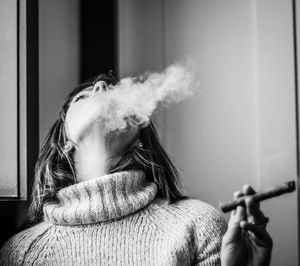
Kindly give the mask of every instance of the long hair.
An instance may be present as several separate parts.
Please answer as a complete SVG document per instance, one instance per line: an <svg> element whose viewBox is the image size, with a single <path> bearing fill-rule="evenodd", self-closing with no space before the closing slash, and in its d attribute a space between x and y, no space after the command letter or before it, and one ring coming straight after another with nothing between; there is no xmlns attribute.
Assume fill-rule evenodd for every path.
<svg viewBox="0 0 300 266"><path fill-rule="evenodd" d="M43 207L45 203L57 200L57 193L60 189L77 183L74 168L74 162L72 158L72 153L63 152L67 139L64 125L67 111L74 96L86 88L94 85L97 81L102 80L109 84L115 85L116 81L112 74L109 74L101 74L96 78L85 83L74 89L68 96L60 111L57 119L51 128L43 144L36 164L34 182L32 188L32 196L27 219L28 226L43 220ZM155 182L158 187L158 196L168 199L171 203L184 197L181 191L181 185L179 173L160 143L152 121L147 127L140 129L139 139L143 145L130 149L125 148L117 155L110 159L108 173L112 173L129 170L144 170L147 180Z"/></svg>

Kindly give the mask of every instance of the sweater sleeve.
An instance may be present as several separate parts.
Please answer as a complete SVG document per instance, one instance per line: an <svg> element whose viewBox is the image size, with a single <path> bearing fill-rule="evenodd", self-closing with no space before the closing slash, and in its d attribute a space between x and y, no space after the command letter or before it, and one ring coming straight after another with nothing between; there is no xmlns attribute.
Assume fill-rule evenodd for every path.
<svg viewBox="0 0 300 266"><path fill-rule="evenodd" d="M200 266L210 266L221 265L220 259L220 255L222 238L226 230L226 225L225 220L222 219L218 220L213 220L210 224L205 227L205 236L202 234L197 234L198 242L195 265Z"/></svg>
<svg viewBox="0 0 300 266"><path fill-rule="evenodd" d="M220 259L220 255L222 238L225 233L227 228L227 224L225 220L217 210L213 207L206 203L196 200L192 200L189 202L193 204L192 210L194 227L195 243L195 256L194 265L199 266L214 266L221 265Z"/></svg>
<svg viewBox="0 0 300 266"><path fill-rule="evenodd" d="M6 265L11 266L23 265L27 255L30 250L35 242L49 229L49 225L42 223L20 232L12 237L1 247L0 252L0 265Z"/></svg>

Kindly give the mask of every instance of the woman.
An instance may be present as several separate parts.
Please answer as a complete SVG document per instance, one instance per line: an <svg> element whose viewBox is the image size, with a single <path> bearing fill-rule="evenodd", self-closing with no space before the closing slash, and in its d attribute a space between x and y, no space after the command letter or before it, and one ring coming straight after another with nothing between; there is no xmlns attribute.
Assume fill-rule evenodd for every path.
<svg viewBox="0 0 300 266"><path fill-rule="evenodd" d="M219 265L222 259L222 265L268 265L272 246L272 242L265 229L265 217L251 200L246 202L246 208L240 207L232 213L227 232L222 240L226 227L225 221L213 207L201 201L184 197L180 190L180 182L178 172L159 143L153 124L138 129L130 127L122 131L106 132L97 118L99 114L99 106L95 101L94 95L109 89L108 85L116 83L112 75L100 75L96 80L82 84L71 93L64 104L58 118L51 129L42 147L36 167L35 180L29 215L31 227L10 238L0 251L0 265ZM255 192L247 185L242 192L236 193L236 197ZM221 242L223 251L220 257ZM260 223L264 226L254 225Z"/></svg>

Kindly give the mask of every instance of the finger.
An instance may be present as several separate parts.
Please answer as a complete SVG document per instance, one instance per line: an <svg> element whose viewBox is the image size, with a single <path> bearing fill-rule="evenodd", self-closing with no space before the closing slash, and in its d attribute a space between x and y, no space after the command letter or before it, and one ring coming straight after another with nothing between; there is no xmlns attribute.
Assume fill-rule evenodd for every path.
<svg viewBox="0 0 300 266"><path fill-rule="evenodd" d="M250 222L258 224L266 222L265 221L265 217L264 215L257 204L256 205L252 197L247 197L245 200L246 209L247 221Z"/></svg>
<svg viewBox="0 0 300 266"><path fill-rule="evenodd" d="M273 245L273 243L272 239L266 230L266 228L257 226L256 225L245 221L241 221L240 224L240 225L243 230L250 231L251 233L250 235L252 240L253 240L256 245L266 248L271 249Z"/></svg>
<svg viewBox="0 0 300 266"><path fill-rule="evenodd" d="M246 212L244 207L240 206L238 206L235 211L232 211L230 217L230 218L228 222L228 227L239 227L241 221L245 220L246 216Z"/></svg>
<svg viewBox="0 0 300 266"><path fill-rule="evenodd" d="M234 217L234 221L237 221L239 223L241 221L246 219L246 212L244 207L242 206L238 206L236 209L236 211Z"/></svg>
<svg viewBox="0 0 300 266"><path fill-rule="evenodd" d="M224 237L224 241L226 242L238 241L241 237L241 232L242 228L240 226L240 222L244 220L246 215L245 211L246 212L244 207L240 206L238 206L235 211L232 211L228 222L228 226L227 231Z"/></svg>
<svg viewBox="0 0 300 266"><path fill-rule="evenodd" d="M257 192L250 186L251 185L245 184L242 189L244 194L247 195L253 195ZM256 203L259 208L259 203L258 202Z"/></svg>
<svg viewBox="0 0 300 266"><path fill-rule="evenodd" d="M233 198L236 199L243 196L245 195L240 191L235 191L233 194ZM232 211L232 212L230 213L234 215L236 211L236 209Z"/></svg>
<svg viewBox="0 0 300 266"><path fill-rule="evenodd" d="M244 196L244 193L240 191L235 191L233 194L233 198L236 199L240 197Z"/></svg>
<svg viewBox="0 0 300 266"><path fill-rule="evenodd" d="M250 185L247 184L243 185L243 186L242 190L245 195L252 195L256 193L256 192Z"/></svg>

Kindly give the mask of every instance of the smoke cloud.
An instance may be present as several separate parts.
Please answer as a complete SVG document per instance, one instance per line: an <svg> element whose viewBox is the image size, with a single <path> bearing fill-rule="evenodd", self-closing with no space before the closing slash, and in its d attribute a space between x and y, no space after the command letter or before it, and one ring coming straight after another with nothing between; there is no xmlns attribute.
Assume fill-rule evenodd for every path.
<svg viewBox="0 0 300 266"><path fill-rule="evenodd" d="M101 97L101 113L98 120L104 123L106 131L121 130L125 130L128 126L135 127L145 126L149 124L152 114L163 107L169 107L172 103L177 103L192 95L192 87L194 83L194 72L190 64L187 63L183 64L178 63L170 66L160 73L148 73L138 78L127 77L120 80L120 82L109 90L105 92L100 93L98 97Z"/></svg>

